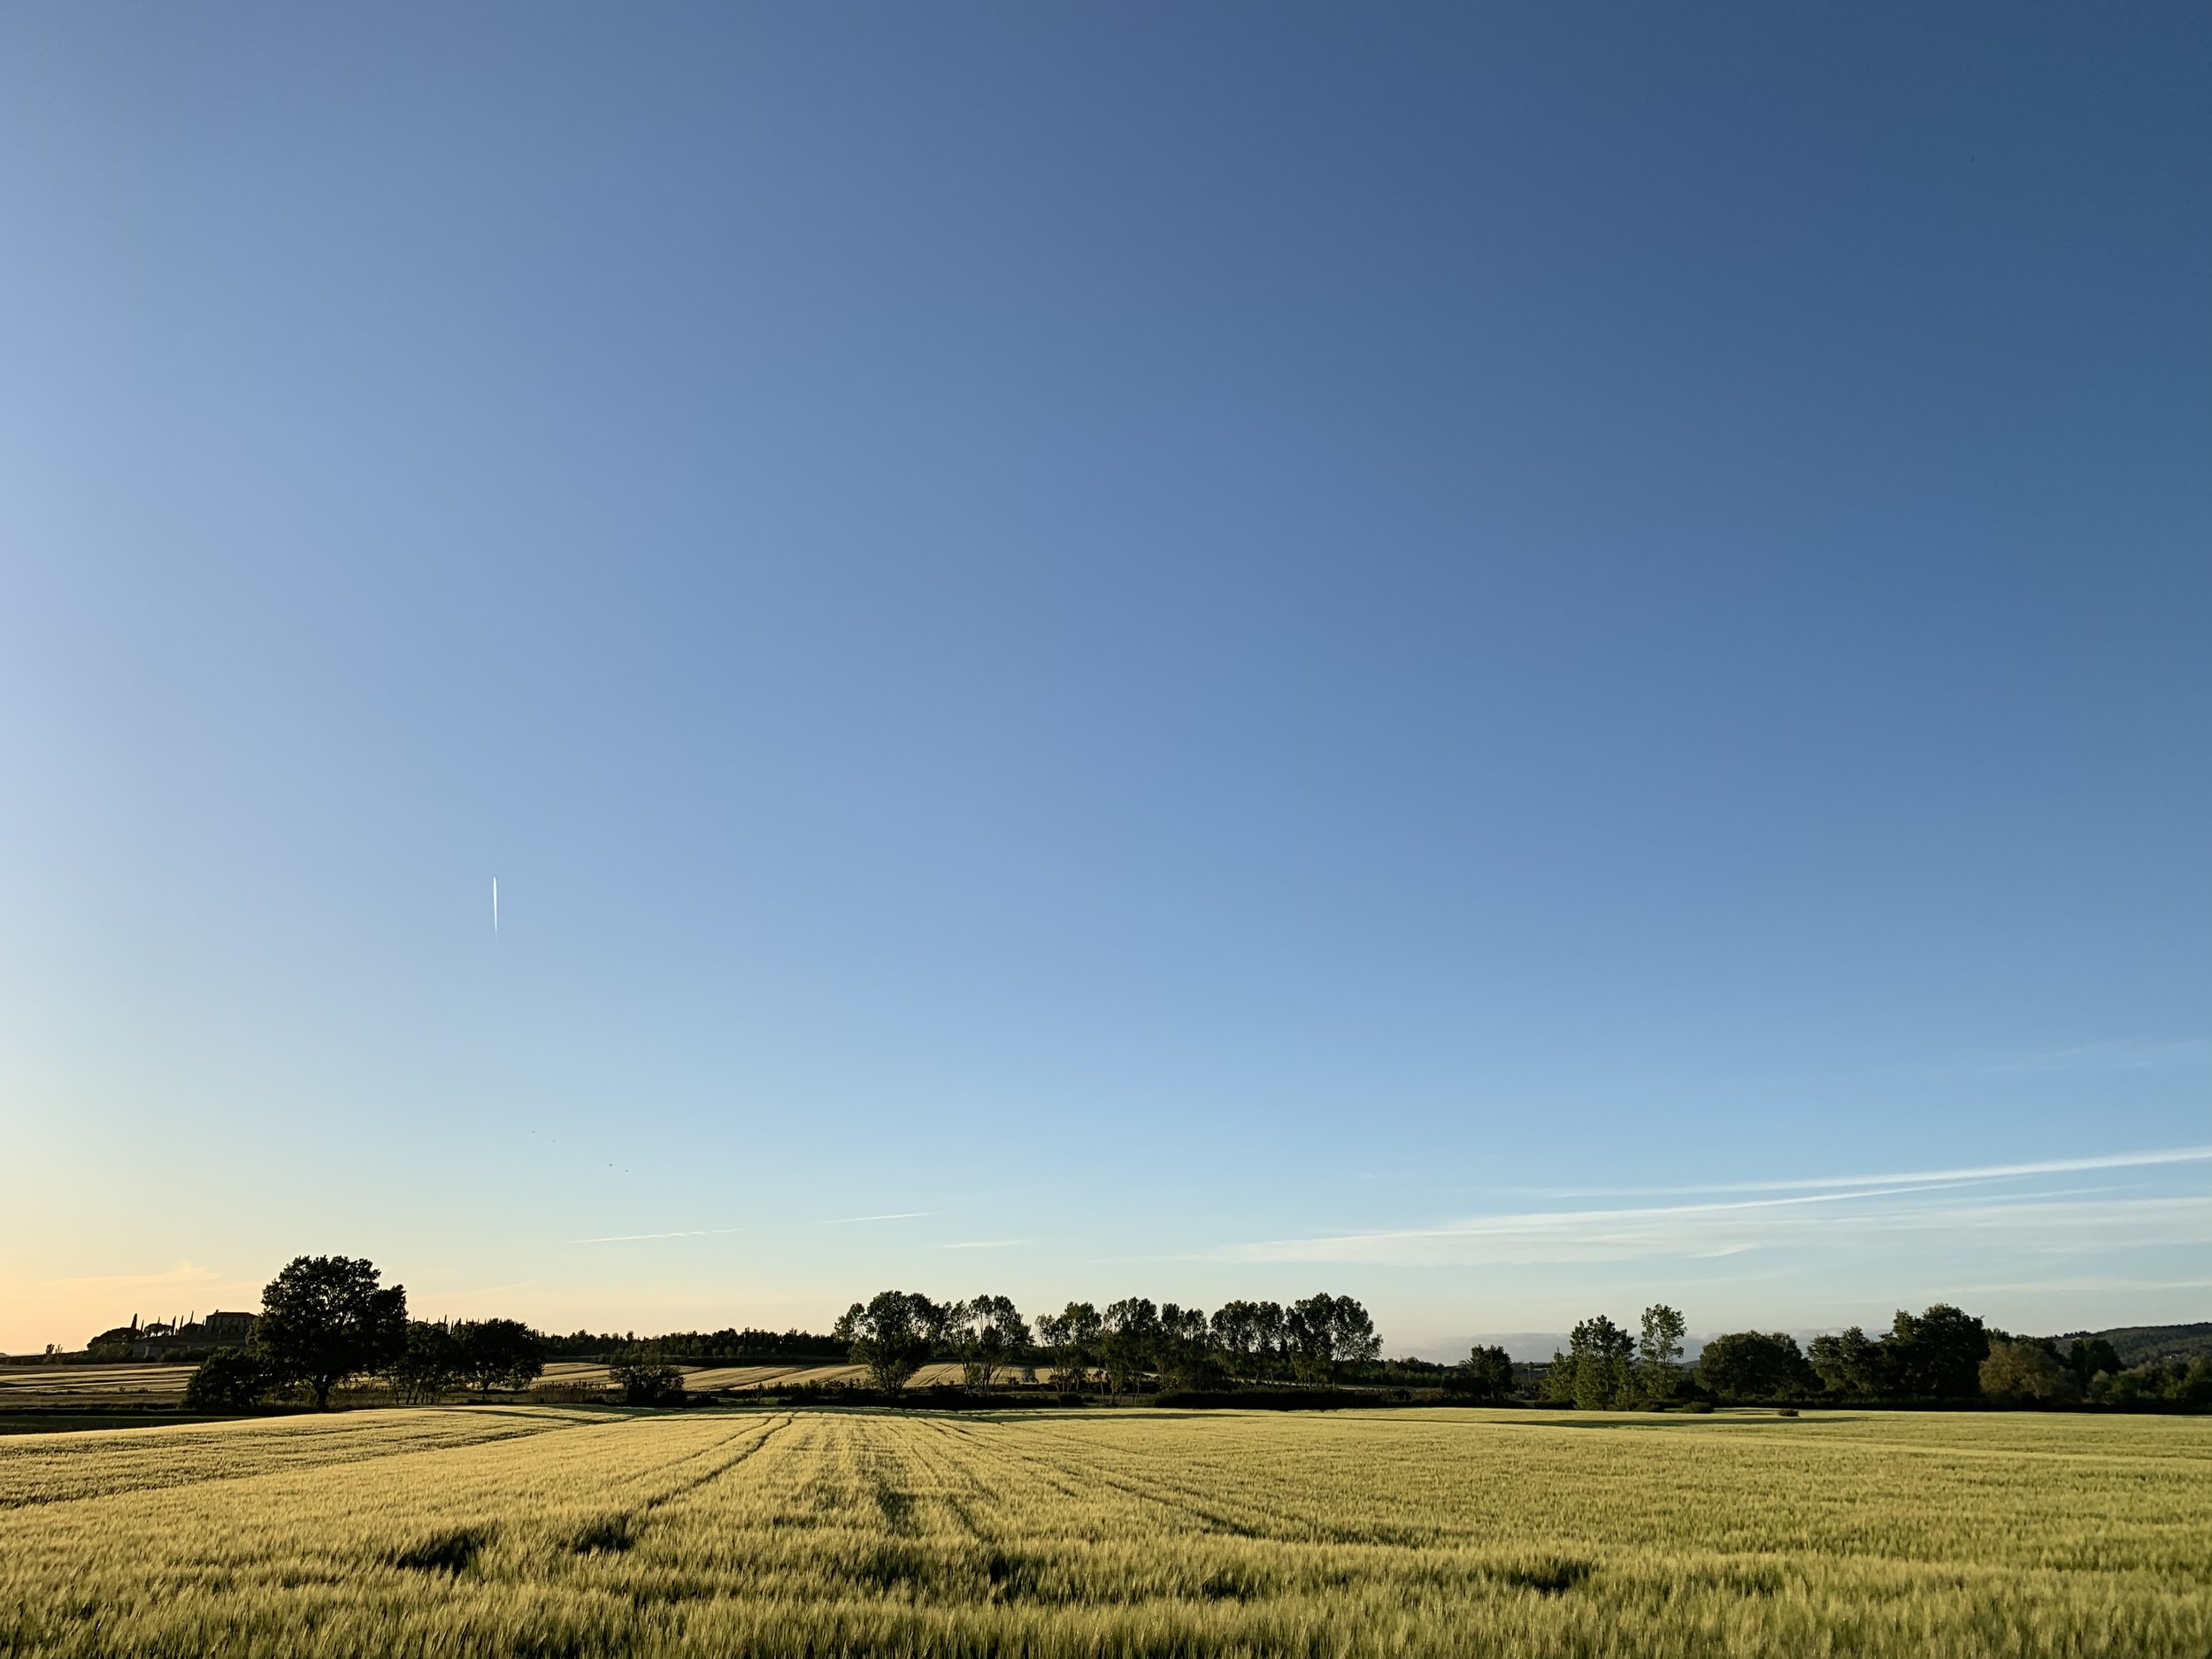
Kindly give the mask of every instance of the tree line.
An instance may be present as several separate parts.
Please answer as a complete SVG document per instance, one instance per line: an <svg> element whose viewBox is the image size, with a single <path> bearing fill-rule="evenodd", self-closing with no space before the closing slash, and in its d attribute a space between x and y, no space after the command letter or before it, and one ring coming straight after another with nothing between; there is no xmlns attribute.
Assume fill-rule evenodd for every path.
<svg viewBox="0 0 2212 1659"><path fill-rule="evenodd" d="M326 1409L334 1387L355 1375L377 1374L388 1378L396 1396L408 1403L430 1401L459 1386L488 1394L493 1388L526 1388L542 1373L545 1340L519 1320L421 1321L409 1318L403 1286L382 1286L380 1271L366 1260L340 1256L301 1256L289 1263L264 1290L262 1308L244 1347L219 1349L203 1362L188 1386L185 1404L193 1409L242 1409L288 1394L304 1394L318 1409Z"/></svg>
<svg viewBox="0 0 2212 1659"><path fill-rule="evenodd" d="M2014 1336L1950 1304L1938 1303L1916 1315L1898 1310L1888 1332L1870 1336L1860 1327L1816 1337L1802 1349L1791 1333L1745 1331L1708 1340L1694 1366L1683 1364L1685 1320L1678 1311L1663 1303L1644 1310L1639 1332L1632 1333L1601 1314L1576 1325L1566 1350L1555 1352L1540 1377L1540 1394L1548 1403L1599 1409L1705 1402L1819 1402L1891 1405L1983 1401L2058 1407L2087 1404L2212 1406L2212 1364L2200 1356L2185 1363L2125 1367L2110 1342L2101 1338L2053 1339ZM1500 1350L1477 1348L1466 1365L1474 1371L1498 1364Z"/></svg>
<svg viewBox="0 0 2212 1659"><path fill-rule="evenodd" d="M1326 1383L1348 1364L1378 1359L1382 1346L1367 1310L1354 1298L1322 1293L1292 1302L1234 1301L1214 1313L1136 1296L1106 1304L1069 1302L1060 1311L1025 1320L1010 1299L998 1294L941 1303L920 1293L887 1290L848 1308L833 1332L880 1391L895 1394L933 1358L956 1362L965 1387L987 1390L1010 1367L1048 1365L1055 1389L1071 1394L1099 1389L1116 1394L1270 1382Z"/></svg>
<svg viewBox="0 0 2212 1659"><path fill-rule="evenodd" d="M793 1329L780 1333L751 1328L727 1327L711 1332L680 1332L641 1340L635 1333L595 1333L586 1330L543 1338L547 1359L597 1361L648 1345L665 1359L687 1363L754 1363L767 1361L821 1359L841 1353L845 1345L831 1335Z"/></svg>
<svg viewBox="0 0 2212 1659"><path fill-rule="evenodd" d="M2124 1365L2108 1340L2017 1337L1947 1303L1896 1314L1888 1331L1871 1335L1856 1326L1801 1344L1789 1333L1747 1331L1716 1335L1686 1363L1685 1316L1663 1302L1646 1308L1634 1332L1600 1314L1581 1321L1547 1365L1517 1367L1502 1348L1479 1345L1456 1366L1405 1360L1378 1368L1382 1346L1368 1311L1353 1297L1322 1293L1286 1303L1235 1300L1213 1311L1133 1296L1104 1305L1078 1301L1030 1320L1001 1294L941 1302L918 1292L887 1290L849 1307L829 1335L727 1330L659 1338L546 1337L512 1318L424 1321L409 1317L403 1286L385 1285L372 1262L341 1256L298 1256L269 1283L246 1345L211 1355L188 1384L188 1407L233 1410L291 1394L326 1409L334 1388L353 1376L382 1375L402 1402L429 1402L461 1386L488 1393L530 1386L553 1356L605 1359L627 1403L679 1403L686 1397L680 1362L849 1356L883 1394L897 1394L931 1361L956 1363L965 1389L987 1392L1017 1371L1067 1395L1331 1385L1346 1379L1438 1382L1449 1397L1480 1404L1526 1400L1576 1408L1706 1407L1714 1402L1908 1404L1970 1402L2199 1409L2212 1405L2212 1357Z"/></svg>

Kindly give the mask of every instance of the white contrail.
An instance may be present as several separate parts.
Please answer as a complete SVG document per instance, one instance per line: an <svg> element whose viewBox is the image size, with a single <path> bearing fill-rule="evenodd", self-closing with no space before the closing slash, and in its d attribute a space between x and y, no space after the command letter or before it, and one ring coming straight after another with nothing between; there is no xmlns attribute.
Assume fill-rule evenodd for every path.
<svg viewBox="0 0 2212 1659"><path fill-rule="evenodd" d="M492 878L491 887L492 918L494 923L495 937L498 935L499 925L498 889L496 877Z"/></svg>

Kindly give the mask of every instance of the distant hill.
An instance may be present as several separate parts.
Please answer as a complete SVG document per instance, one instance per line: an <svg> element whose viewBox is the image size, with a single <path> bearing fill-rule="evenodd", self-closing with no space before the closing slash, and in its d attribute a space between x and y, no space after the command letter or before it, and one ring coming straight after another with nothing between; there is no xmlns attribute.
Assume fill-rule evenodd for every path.
<svg viewBox="0 0 2212 1659"><path fill-rule="evenodd" d="M2212 1322L2153 1326L2113 1328L2101 1331L2067 1333L2056 1339L2062 1345L2078 1338L2102 1338L2110 1343L2124 1365L2134 1366L2157 1361L2184 1360L2200 1356L2212 1357Z"/></svg>

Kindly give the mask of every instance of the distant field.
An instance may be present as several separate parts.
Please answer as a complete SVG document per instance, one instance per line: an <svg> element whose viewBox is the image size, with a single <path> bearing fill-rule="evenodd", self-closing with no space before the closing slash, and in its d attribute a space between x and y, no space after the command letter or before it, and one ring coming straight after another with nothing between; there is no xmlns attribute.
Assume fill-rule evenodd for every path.
<svg viewBox="0 0 2212 1659"><path fill-rule="evenodd" d="M35 1402L78 1402L103 1404L138 1402L172 1403L180 1396L195 1365L149 1363L68 1366L42 1365L0 1368L0 1410Z"/></svg>
<svg viewBox="0 0 2212 1659"><path fill-rule="evenodd" d="M63 1366L40 1365L0 1367L0 1412L32 1407L169 1405L180 1401L194 1364L146 1363ZM851 1364L765 1363L737 1366L682 1365L687 1386L698 1392L795 1386L800 1383L865 1383L864 1369ZM551 1362L546 1367L541 1384L551 1387L610 1387L612 1382L606 1364L584 1362ZM916 1386L959 1380L959 1366L941 1363L924 1366Z"/></svg>
<svg viewBox="0 0 2212 1659"><path fill-rule="evenodd" d="M1105 1411L943 1417L749 1409L628 1416L522 1407L380 1411L0 1440L0 1651L48 1656L162 1654L782 1655L801 1653L977 1655L2100 1655L2142 1659L2212 1653L2212 1420L1953 1414L1672 1417L1432 1410L1294 1415Z"/></svg>
<svg viewBox="0 0 2212 1659"><path fill-rule="evenodd" d="M849 1363L782 1363L742 1365L682 1365L687 1387L698 1392L792 1386L805 1383L867 1383L864 1368ZM541 1383L553 1385L608 1386L611 1380L607 1365L586 1362L552 1362L546 1366ZM957 1363L930 1363L920 1368L911 1386L958 1382L963 1372Z"/></svg>

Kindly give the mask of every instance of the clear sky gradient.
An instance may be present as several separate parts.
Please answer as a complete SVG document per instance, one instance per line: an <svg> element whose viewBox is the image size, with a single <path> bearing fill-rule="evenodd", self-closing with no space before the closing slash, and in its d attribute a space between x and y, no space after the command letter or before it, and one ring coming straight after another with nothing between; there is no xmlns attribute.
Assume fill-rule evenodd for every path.
<svg viewBox="0 0 2212 1659"><path fill-rule="evenodd" d="M118 1318L242 1305L296 1252L368 1254L428 1313L510 1313L565 1328L808 1324L883 1286L1062 1300L1358 1294L1394 1353L1674 1301L1696 1331L1870 1321L1946 1297L2019 1330L2212 1317L2212 13L2200 7L528 6L15 8L0 42L0 1349L76 1342Z"/></svg>

